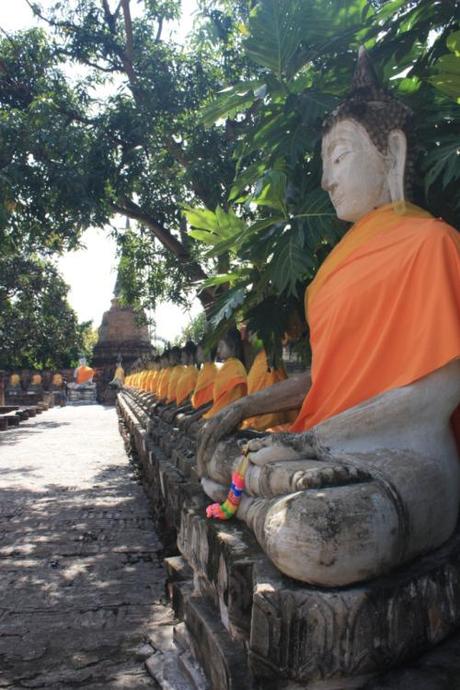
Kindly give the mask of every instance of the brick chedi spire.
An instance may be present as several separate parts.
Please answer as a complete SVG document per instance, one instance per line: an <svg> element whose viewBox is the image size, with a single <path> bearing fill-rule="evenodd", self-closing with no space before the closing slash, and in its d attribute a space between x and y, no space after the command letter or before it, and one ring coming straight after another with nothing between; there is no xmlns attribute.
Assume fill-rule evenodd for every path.
<svg viewBox="0 0 460 690"><path fill-rule="evenodd" d="M114 289L114 296L112 300L110 309L103 314L102 321L98 331L98 340L94 348L92 360L93 366L100 372L97 378L99 390L98 399L105 400L105 393L106 385L112 380L117 362L121 361L122 365L126 371L139 357L150 357L152 353L152 347L144 314L137 312L131 307L120 303L120 277L118 274Z"/></svg>

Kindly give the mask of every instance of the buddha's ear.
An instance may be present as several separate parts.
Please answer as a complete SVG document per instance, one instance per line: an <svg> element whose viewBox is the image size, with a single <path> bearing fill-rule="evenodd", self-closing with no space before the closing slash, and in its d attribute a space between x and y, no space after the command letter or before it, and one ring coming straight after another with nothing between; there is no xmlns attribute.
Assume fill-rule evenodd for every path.
<svg viewBox="0 0 460 690"><path fill-rule="evenodd" d="M388 136L388 151L387 155L388 165L388 183L391 199L394 202L403 201L405 198L405 187L404 182L407 153L407 141L406 136L401 129L393 129Z"/></svg>

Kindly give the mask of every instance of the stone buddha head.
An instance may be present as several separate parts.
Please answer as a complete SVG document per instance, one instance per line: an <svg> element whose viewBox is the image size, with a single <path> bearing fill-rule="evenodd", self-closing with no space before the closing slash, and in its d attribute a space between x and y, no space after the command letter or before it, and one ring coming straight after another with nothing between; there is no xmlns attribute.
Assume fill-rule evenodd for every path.
<svg viewBox="0 0 460 690"><path fill-rule="evenodd" d="M191 365L195 364L196 358L197 347L193 341L189 340L181 350L181 365Z"/></svg>
<svg viewBox="0 0 460 690"><path fill-rule="evenodd" d="M164 350L160 357L160 365L161 369L166 369L169 365L169 359L170 351L171 350L168 349Z"/></svg>
<svg viewBox="0 0 460 690"><path fill-rule="evenodd" d="M239 359L243 362L243 353L241 337L239 330L235 327L230 329L218 340L217 351L217 358L223 362L232 357Z"/></svg>
<svg viewBox="0 0 460 690"><path fill-rule="evenodd" d="M329 115L323 124L322 154L323 166L322 187L328 192L339 219L355 222L370 211L388 203L404 201L412 168L412 162L407 152L412 118L412 111L379 85L365 48L360 48L358 62L350 92L343 102Z"/></svg>
<svg viewBox="0 0 460 690"><path fill-rule="evenodd" d="M169 364L172 368L173 367L179 364L181 359L181 350L182 349L177 346L173 346L169 352Z"/></svg>
<svg viewBox="0 0 460 690"><path fill-rule="evenodd" d="M216 355L216 347L211 348L207 345L205 340L203 340L198 343L196 351L196 363L200 365L206 362L210 362L215 360Z"/></svg>

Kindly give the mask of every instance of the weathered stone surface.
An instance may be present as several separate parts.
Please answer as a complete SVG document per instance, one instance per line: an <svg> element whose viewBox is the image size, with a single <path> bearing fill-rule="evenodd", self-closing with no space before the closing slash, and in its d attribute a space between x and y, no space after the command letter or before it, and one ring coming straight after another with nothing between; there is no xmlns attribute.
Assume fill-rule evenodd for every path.
<svg viewBox="0 0 460 690"><path fill-rule="evenodd" d="M113 409L92 406L75 408L54 408L45 415L22 422L20 427L2 433L0 447L0 687L61 689L82 686L91 690L157 688L138 658L154 651L148 642L151 636L172 636L173 613L164 600L165 572L161 563L163 547L153 529L147 499L126 456L116 429L116 416Z"/></svg>
<svg viewBox="0 0 460 690"><path fill-rule="evenodd" d="M401 684L406 676L417 677L415 668L392 672L388 679L368 681L369 677L377 675L428 649L453 632L460 618L460 535L458 531L444 547L389 576L353 587L324 589L305 585L280 574L263 553L249 530L239 521L224 523L206 520L203 511L208 502L197 482L193 458L195 440L182 433L179 427L146 413L146 399L124 392L119 398L125 438L135 445L149 494L156 504L155 519L160 528L166 530L171 547L175 534L182 557L192 569L194 578L180 577L187 569L172 559L168 566L169 588L175 609L185 619L194 649L213 685L226 677L224 688L231 687L233 668L223 671L218 654L212 646L215 633L208 621L216 621L222 637L230 647L243 653L252 687L269 690L317 688L327 690L366 686L366 690L390 690L392 681L409 690L418 685ZM455 678L457 664L453 663L445 678ZM433 690L438 689L439 674L433 673Z"/></svg>

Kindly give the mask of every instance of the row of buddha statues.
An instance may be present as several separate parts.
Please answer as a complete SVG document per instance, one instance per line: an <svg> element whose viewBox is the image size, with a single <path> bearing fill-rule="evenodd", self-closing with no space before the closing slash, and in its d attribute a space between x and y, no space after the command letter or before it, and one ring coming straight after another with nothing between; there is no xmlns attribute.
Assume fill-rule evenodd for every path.
<svg viewBox="0 0 460 690"><path fill-rule="evenodd" d="M129 375L124 385L149 397L157 412L179 424L198 423L197 468L204 492L225 512L233 498L238 504L236 517L245 522L273 563L285 574L303 582L324 586L346 586L385 574L444 544L455 533L460 505L460 233L410 201L414 180L413 112L378 82L366 51L361 49L350 93L323 122L321 155L323 164L322 187L327 192L338 217L352 224L321 266L306 291L305 302L312 357L311 371L287 377L282 370L272 370L262 352L254 370L246 373L230 337L218 344L224 365L217 371L199 347L196 354L198 370L188 349L167 352L148 369Z"/></svg>
<svg viewBox="0 0 460 690"><path fill-rule="evenodd" d="M282 364L276 367L270 365L266 351L262 348L252 351L252 365L246 368L242 337L238 328L231 328L219 341L215 351L206 347L205 340L196 345L190 340L182 347L177 346L167 349L138 371L129 374L124 380L125 385L140 391L151 393L164 408L172 413L171 418L188 413L193 414L189 421L208 420L231 403L247 395L259 391L287 378L286 370ZM241 427L262 430L287 424L295 418L297 409L286 413L267 414L242 421Z"/></svg>
<svg viewBox="0 0 460 690"><path fill-rule="evenodd" d="M82 357L79 361L79 365L73 370L72 376L72 380L69 382L61 372L46 372L45 375L38 371L33 372L22 376L16 372L10 373L5 389L7 396L14 397L20 395L24 392L37 394L41 394L45 391L56 392L64 392L67 385L78 387L93 384L94 370L87 365L86 358Z"/></svg>

